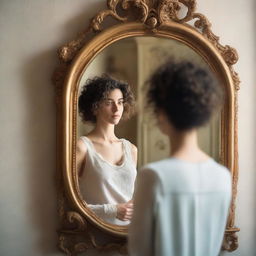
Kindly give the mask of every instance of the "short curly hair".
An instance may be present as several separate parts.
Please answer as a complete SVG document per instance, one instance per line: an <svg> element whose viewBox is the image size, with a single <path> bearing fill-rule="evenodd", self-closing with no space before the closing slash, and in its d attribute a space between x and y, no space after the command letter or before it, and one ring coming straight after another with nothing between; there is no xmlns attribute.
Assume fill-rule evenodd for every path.
<svg viewBox="0 0 256 256"><path fill-rule="evenodd" d="M83 87L82 87L78 102L79 115L80 115L83 122L88 122L96 123L96 117L94 112L97 108L102 100L106 99L111 90L120 89L123 95L124 103L124 110L123 114L122 119L127 119L133 114L134 110L134 97L132 92L128 83L111 78L108 74L104 74L101 76L96 76L92 79L88 79Z"/></svg>
<svg viewBox="0 0 256 256"><path fill-rule="evenodd" d="M156 112L160 110L164 111L172 125L177 129L182 130L188 130L202 126L210 120L212 113L220 107L223 100L223 89L218 81L208 69L200 67L188 61L184 61L177 63L169 60L169 61L159 68L156 71L147 82L148 87L147 96L147 104L153 106L153 110Z"/></svg>

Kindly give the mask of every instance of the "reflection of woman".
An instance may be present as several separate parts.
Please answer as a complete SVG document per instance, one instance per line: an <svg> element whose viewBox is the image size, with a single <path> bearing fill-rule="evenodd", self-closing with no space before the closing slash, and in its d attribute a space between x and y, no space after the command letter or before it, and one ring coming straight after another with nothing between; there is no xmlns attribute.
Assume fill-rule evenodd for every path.
<svg viewBox="0 0 256 256"><path fill-rule="evenodd" d="M133 194L136 172L137 150L135 146L125 139L118 139L114 132L115 125L117 125L122 117L127 117L131 111L134 99L128 84L118 81L106 76L102 76L87 80L86 84L82 89L79 99L79 112L83 121L89 121L95 124L94 128L90 133L85 136L80 137L77 143L77 167L79 178L80 188L83 198L91 210L104 220L113 224L126 225L131 218L133 210L133 203L131 200Z"/></svg>
<svg viewBox="0 0 256 256"><path fill-rule="evenodd" d="M134 214L130 225L129 236L129 249L132 256L148 256L152 255L163 256L217 256L221 247L231 196L231 179L229 171L224 167L216 162L198 148L196 129L208 121L212 113L220 103L221 95L221 88L205 70L196 67L190 63L184 62L179 64L169 63L160 68L149 81L148 102L152 104L157 116L159 126L162 132L169 136L171 147L170 157L147 165L139 171L136 189L134 195Z"/></svg>

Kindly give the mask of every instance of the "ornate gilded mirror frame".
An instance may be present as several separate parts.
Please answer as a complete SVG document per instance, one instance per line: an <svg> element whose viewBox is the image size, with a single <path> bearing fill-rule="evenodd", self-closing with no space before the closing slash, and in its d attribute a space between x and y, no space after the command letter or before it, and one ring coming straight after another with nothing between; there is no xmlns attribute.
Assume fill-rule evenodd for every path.
<svg viewBox="0 0 256 256"><path fill-rule="evenodd" d="M105 223L90 211L82 202L78 187L76 170L75 165L77 103L78 85L83 72L96 55L106 47L112 43L127 37L144 36L162 37L177 40L187 45L201 55L224 84L227 95L221 118L221 162L231 170L233 182L233 195L223 246L223 250L232 251L237 249L238 243L236 234L239 230L235 225L235 202L237 191L238 170L237 117L237 93L239 89L239 78L232 66L237 62L238 58L236 50L229 46L220 45L219 38L211 30L211 24L205 16L195 12L197 0L107 0L107 9L99 12L91 21L89 27L75 39L59 49L58 54L60 62L53 75L53 81L56 91L57 113L57 172L58 194L58 209L60 221L60 228L58 232L60 249L68 255L75 255L90 248L95 248L101 250L118 250L125 253L126 249L126 243L127 227L117 226ZM108 26L102 29L104 19L109 16L117 23L113 26ZM97 239L97 233L108 239L106 243L100 243ZM184 11L186 9L186 14L180 17Z"/></svg>

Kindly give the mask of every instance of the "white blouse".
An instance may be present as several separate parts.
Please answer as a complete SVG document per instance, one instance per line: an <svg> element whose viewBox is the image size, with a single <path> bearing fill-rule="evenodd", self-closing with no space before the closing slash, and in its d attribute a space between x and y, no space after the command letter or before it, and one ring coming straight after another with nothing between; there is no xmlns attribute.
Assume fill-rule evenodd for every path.
<svg viewBox="0 0 256 256"><path fill-rule="evenodd" d="M105 160L95 149L93 144L89 138L83 136L79 138L85 143L87 148L86 161L82 177L79 179L80 191L88 207L98 216L109 223L119 225L125 225L129 224L129 221L122 221L116 218L117 210L116 205L120 203L125 203L132 199L133 195L135 178L137 173L135 164L132 155L131 143L125 139L121 139L123 147L123 161L121 165L114 165Z"/></svg>
<svg viewBox="0 0 256 256"><path fill-rule="evenodd" d="M229 207L231 199L231 179L230 172L224 167L216 162L212 159L201 163L193 163L187 162L173 158L169 158L164 160L149 164L138 172L137 183L134 195L134 214L129 229L129 251L131 256L217 256L220 251L227 219Z"/></svg>

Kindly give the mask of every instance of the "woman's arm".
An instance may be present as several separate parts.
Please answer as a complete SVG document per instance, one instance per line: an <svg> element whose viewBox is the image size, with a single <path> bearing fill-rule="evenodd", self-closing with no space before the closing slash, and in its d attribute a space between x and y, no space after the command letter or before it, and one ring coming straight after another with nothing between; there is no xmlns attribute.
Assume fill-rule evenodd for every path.
<svg viewBox="0 0 256 256"><path fill-rule="evenodd" d="M106 220L106 219L111 220L112 218L112 220L116 218L122 221L127 221L131 220L132 215L133 211L133 204L129 202L121 204L100 204L98 205L86 204L87 208L88 207L99 217Z"/></svg>
<svg viewBox="0 0 256 256"><path fill-rule="evenodd" d="M139 171L137 176L136 187L134 195L134 211L131 223L129 227L128 240L128 245L130 255L137 256L145 255L149 256L154 254L154 220L155 218L154 213L154 209L156 204L155 200L156 186L157 185L156 180L157 180L156 175L152 170L144 169Z"/></svg>
<svg viewBox="0 0 256 256"><path fill-rule="evenodd" d="M81 177L83 175L84 167L86 162L86 158L87 148L85 144L82 140L83 139L79 139L77 142L76 153L76 167L77 169L78 177Z"/></svg>

